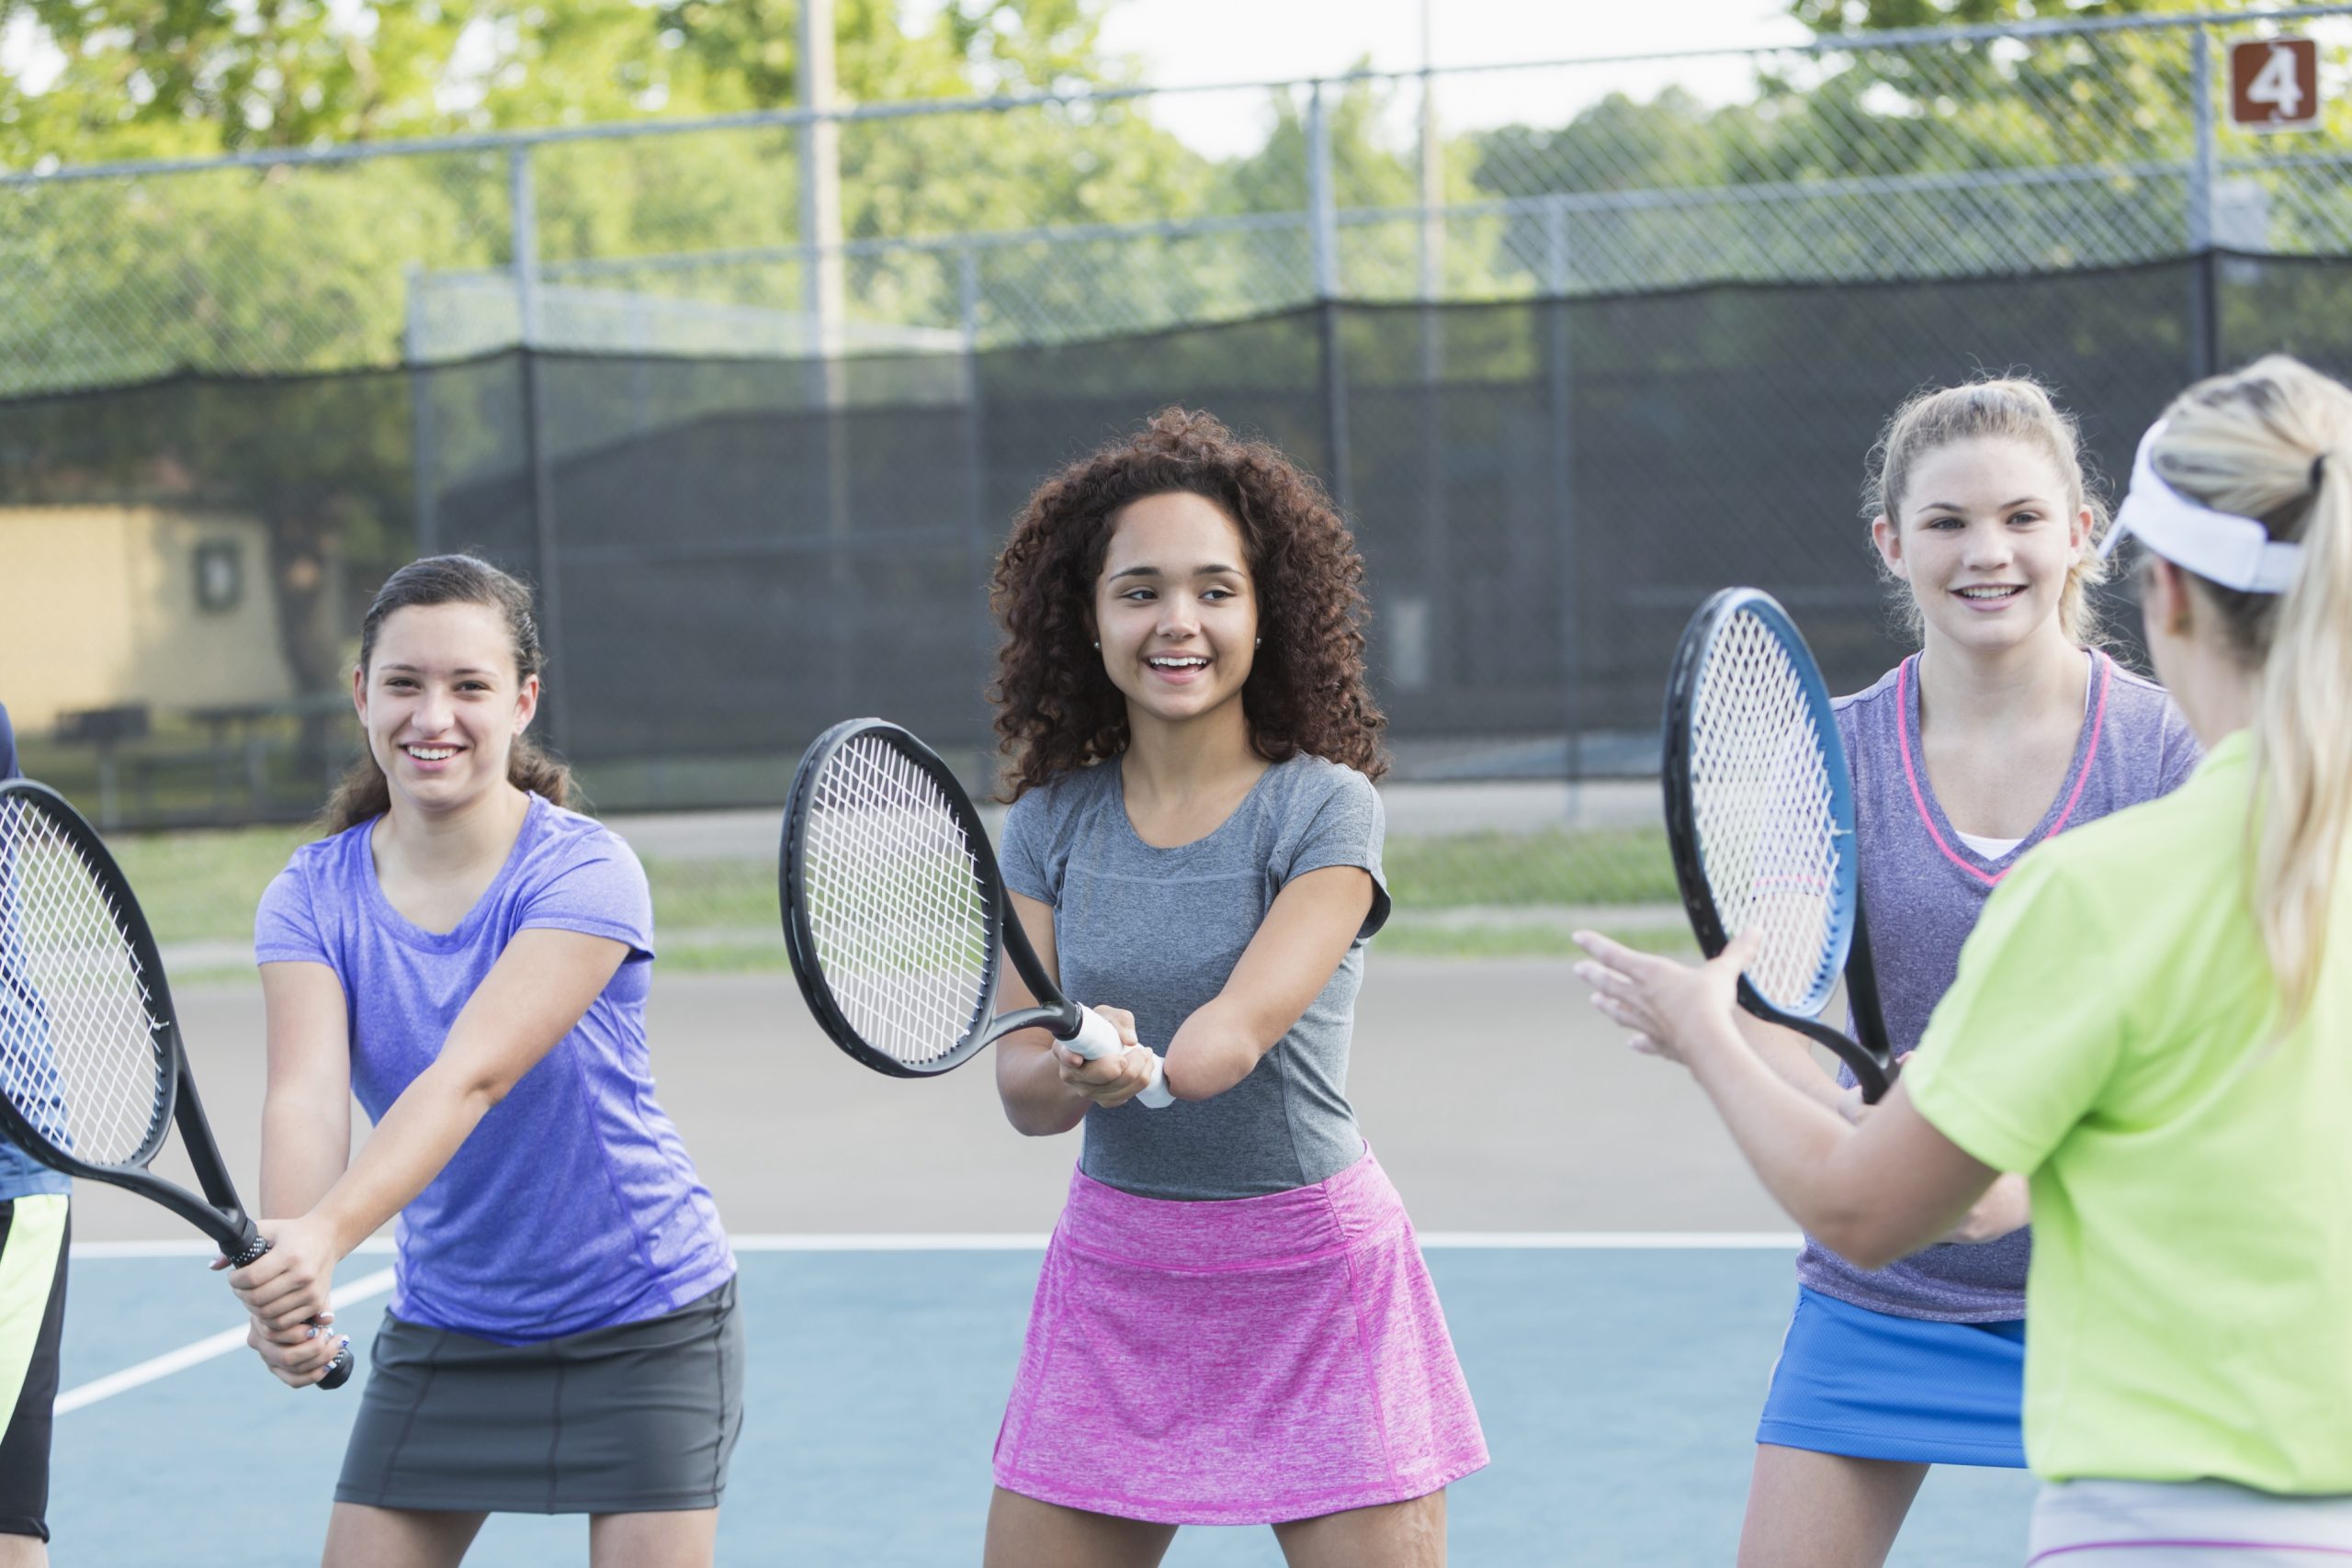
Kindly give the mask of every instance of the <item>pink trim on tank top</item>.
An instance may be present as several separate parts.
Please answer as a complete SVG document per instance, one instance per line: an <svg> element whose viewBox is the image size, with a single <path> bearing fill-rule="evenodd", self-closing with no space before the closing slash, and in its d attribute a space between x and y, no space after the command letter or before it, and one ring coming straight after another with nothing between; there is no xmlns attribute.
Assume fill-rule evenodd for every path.
<svg viewBox="0 0 2352 1568"><path fill-rule="evenodd" d="M2133 1538L2100 1541L2080 1542L2052 1548L2038 1553L2029 1560L2027 1568L2061 1556L2078 1552L2154 1548L2286 1551L2352 1558L2352 1549L2330 1546L2290 1542L2229 1539L2165 1539Z"/></svg>
<svg viewBox="0 0 2352 1568"><path fill-rule="evenodd" d="M1919 818L1936 846L1954 865L1990 886L2002 882L2015 864L1996 873L1986 873L1960 857L1939 831L1928 808L1909 743L1908 672L1918 656L1914 654L1898 665L1898 735L1904 769ZM2100 671L2098 698L2090 719L2091 736L2075 784L2063 808L2043 838L2054 837L2064 828L2079 801L2097 757L2113 668L2112 660L2103 654L2095 654Z"/></svg>

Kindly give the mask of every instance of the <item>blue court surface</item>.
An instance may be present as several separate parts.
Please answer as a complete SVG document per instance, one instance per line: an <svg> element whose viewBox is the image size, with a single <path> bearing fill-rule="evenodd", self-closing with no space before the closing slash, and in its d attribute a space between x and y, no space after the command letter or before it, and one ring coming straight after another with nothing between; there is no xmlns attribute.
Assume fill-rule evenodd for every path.
<svg viewBox="0 0 2352 1568"><path fill-rule="evenodd" d="M1790 1252L1779 1247L1430 1246L1429 1257L1495 1459L1450 1494L1452 1561L1458 1565L1729 1564L1736 1540L1758 1404L1793 1294ZM747 1421L720 1520L720 1562L902 1568L978 1563L992 1444L1041 1255L1037 1247L825 1249L752 1239L741 1246L741 1301L751 1334ZM315 1563L358 1382L338 1394L284 1390L241 1348L71 1408L58 1416L52 1511L56 1568L243 1568ZM67 1393L239 1325L232 1301L199 1258L82 1255L73 1266L63 1378ZM1904 1568L1991 1568L2019 1562L2033 1483L2021 1472L1949 1469L1931 1476L1892 1561ZM481 1568L584 1562L584 1520L503 1516L492 1519L467 1561ZM1166 1561L1182 1568L1280 1563L1269 1530L1186 1529ZM382 1294L342 1310L342 1325L363 1351L381 1314ZM364 1253L345 1264L344 1280L378 1275L390 1259Z"/></svg>

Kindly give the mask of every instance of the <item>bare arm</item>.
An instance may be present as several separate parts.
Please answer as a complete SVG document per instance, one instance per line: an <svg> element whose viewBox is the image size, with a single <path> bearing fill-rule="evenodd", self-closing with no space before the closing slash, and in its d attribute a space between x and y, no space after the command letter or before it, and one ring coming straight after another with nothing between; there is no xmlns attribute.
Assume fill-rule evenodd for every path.
<svg viewBox="0 0 2352 1568"><path fill-rule="evenodd" d="M231 1277L255 1318L276 1329L303 1323L325 1307L327 1285L334 1263L394 1214L435 1177L487 1112L575 1026L628 954L626 942L571 931L527 929L515 936L462 1010L434 1064L417 1076L389 1110L356 1158L300 1218L261 1222L276 1245L262 1259Z"/></svg>
<svg viewBox="0 0 2352 1568"><path fill-rule="evenodd" d="M1736 1026L1753 1050L1781 1078L1813 1100L1844 1114L1856 1100L1856 1096L1821 1066L1807 1038L1794 1031L1765 1021L1742 1009L1734 1013Z"/></svg>
<svg viewBox="0 0 2352 1568"><path fill-rule="evenodd" d="M1577 939L1591 956L1577 971L1594 986L1594 1005L1635 1033L1636 1043L1689 1066L1768 1190L1794 1220L1837 1252L1864 1269L1877 1269L1947 1235L1994 1182L1996 1173L1959 1148L1917 1113L1901 1082L1858 1127L1785 1080L1750 1047L1733 1020L1733 983L1751 952L1745 939L1698 969L1637 952L1586 931Z"/></svg>
<svg viewBox="0 0 2352 1568"><path fill-rule="evenodd" d="M1169 1045L1165 1068L1169 1089L1179 1099L1200 1101L1222 1093L1242 1081L1302 1017L1342 962L1374 905L1374 884L1369 873L1358 867L1332 865L1296 876L1282 888L1219 995L1187 1017Z"/></svg>
<svg viewBox="0 0 2352 1568"><path fill-rule="evenodd" d="M1859 1121L1873 1108L1862 1104L1857 1090L1843 1085L1823 1066L1805 1036L1736 1009L1733 1020L1746 1042L1780 1078L1850 1121ZM2030 1223L2029 1187L2024 1177L2010 1172L2000 1176L1940 1241L1973 1245L1998 1239Z"/></svg>
<svg viewBox="0 0 2352 1568"><path fill-rule="evenodd" d="M300 1213L312 1205L345 1170L350 1152L350 1073L347 1012L340 979L330 967L311 962L271 962L260 965L266 1012L266 1066L258 1213ZM249 1328L248 1342L280 1380L298 1387L315 1382L343 1344L329 1333L334 1314L323 1310L313 1318L275 1329L256 1318Z"/></svg>
<svg viewBox="0 0 2352 1568"><path fill-rule="evenodd" d="M1079 1125L1093 1099L1067 1081L1052 1033L1042 1028L1021 1031L1000 1039L993 1047L996 1083L1008 1121L1023 1135L1039 1136L1063 1134ZM1046 972L1059 978L1052 907L1021 894L1007 892L1012 917L1018 919ZM1009 961L1002 965L999 1007L1007 1011L1035 1006L1036 1000Z"/></svg>
<svg viewBox="0 0 2352 1568"><path fill-rule="evenodd" d="M1345 866L1323 868L1295 878L1278 895L1219 995L1188 1017L1169 1045L1165 1064L1166 1086L1180 1100L1208 1100L1238 1084L1296 1022L1339 966L1373 906L1373 885L1369 872ZM1088 1063L1039 1029L1010 1035L997 1044L997 1085L1009 1119L1018 1130L1033 1135L1057 1134L1078 1126L1090 1104L1121 1105L1148 1083L1151 1064L1136 1038L1132 1014L1115 1007L1090 1003L1118 1029L1130 1049L1123 1055ZM1016 893L1010 897L1043 962L1054 968L1051 909ZM1009 1007L1033 1004L1016 976L1007 973L1004 987Z"/></svg>
<svg viewBox="0 0 2352 1568"><path fill-rule="evenodd" d="M266 1214L301 1213L312 1206L345 1170L350 1154L350 1066L346 999L336 973L322 964L276 961L260 965L266 1013L266 1083L263 1112L259 1212Z"/></svg>

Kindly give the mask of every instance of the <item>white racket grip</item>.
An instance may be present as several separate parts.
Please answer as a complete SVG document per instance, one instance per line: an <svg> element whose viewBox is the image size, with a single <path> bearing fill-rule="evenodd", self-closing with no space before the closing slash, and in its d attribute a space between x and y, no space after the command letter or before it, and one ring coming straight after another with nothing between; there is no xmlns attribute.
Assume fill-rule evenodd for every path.
<svg viewBox="0 0 2352 1568"><path fill-rule="evenodd" d="M1080 1006L1080 1031L1067 1043L1073 1052L1089 1060L1098 1060L1119 1054L1125 1048L1115 1027L1091 1010ZM1166 1087L1162 1057L1153 1052L1150 1081L1135 1098L1148 1108L1162 1108L1173 1102L1173 1095Z"/></svg>

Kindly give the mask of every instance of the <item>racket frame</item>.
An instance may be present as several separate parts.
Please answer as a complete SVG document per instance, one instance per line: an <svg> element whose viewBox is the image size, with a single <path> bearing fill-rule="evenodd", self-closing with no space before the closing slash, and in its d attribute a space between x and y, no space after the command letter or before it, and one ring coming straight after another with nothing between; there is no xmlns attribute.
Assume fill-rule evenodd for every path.
<svg viewBox="0 0 2352 1568"><path fill-rule="evenodd" d="M845 720L828 728L808 748L796 772L785 815L778 875L783 927L793 973L812 1015L834 1043L863 1065L891 1077L933 1077L962 1065L997 1038L1024 1028L1044 1027L1064 1041L1078 1035L1084 1012L1063 995L1044 966L1011 905L989 834L968 795L945 761L905 728L875 716ZM973 1012L954 1049L920 1065L909 1064L870 1045L839 1007L824 974L807 901L797 891L804 886L807 833L817 786L836 751L860 739L878 739L909 761L939 789L972 853L985 930L986 967ZM1038 1005L997 1016L992 1012L1001 979L999 951L1007 953Z"/></svg>
<svg viewBox="0 0 2352 1568"><path fill-rule="evenodd" d="M1885 1094L1897 1071L1880 1005L1860 883L1851 776L1826 682L1798 627L1776 599L1758 588L1733 586L1716 592L1693 614L1678 644L1667 687L1661 783L1670 855L1685 909L1705 957L1716 957L1731 940L1704 870L1691 788L1691 719L1701 670L1724 625L1737 614L1751 614L1770 631L1791 658L1822 750L1838 858L1834 898L1850 912L1850 919L1838 922L1814 987L1818 1000L1813 1014L1783 1009L1764 998L1744 972L1737 980L1737 1000L1752 1015L1804 1035L1834 1053L1855 1076L1865 1103L1874 1103ZM1819 1019L1842 973L1859 1039Z"/></svg>
<svg viewBox="0 0 2352 1568"><path fill-rule="evenodd" d="M270 1249L238 1195L198 1096L161 955L135 894L99 835L61 793L34 780L0 780L0 803L13 796L30 799L76 851L111 908L147 987L144 1007L154 1047L166 1064L153 1120L132 1164L101 1164L81 1159L51 1141L4 1095L0 1095L0 1133L40 1163L74 1177L116 1186L159 1204L191 1224L215 1243L234 1268L248 1266ZM147 1168L175 1126L202 1192L201 1198ZM336 1388L350 1376L350 1351L344 1349L318 1387Z"/></svg>

